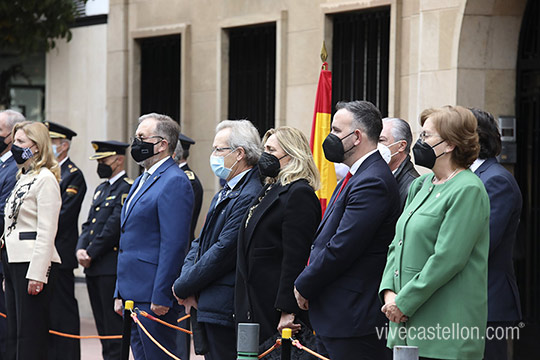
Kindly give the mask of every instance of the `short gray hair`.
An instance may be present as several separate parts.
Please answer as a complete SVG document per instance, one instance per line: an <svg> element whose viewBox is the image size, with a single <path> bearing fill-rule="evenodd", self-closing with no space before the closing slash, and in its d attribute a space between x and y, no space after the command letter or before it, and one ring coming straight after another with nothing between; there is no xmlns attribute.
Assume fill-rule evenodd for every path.
<svg viewBox="0 0 540 360"><path fill-rule="evenodd" d="M6 126L12 130L15 124L21 122L26 121L25 116L20 113L16 111L9 109L5 110L0 111L0 115L2 113L6 115Z"/></svg>
<svg viewBox="0 0 540 360"><path fill-rule="evenodd" d="M382 116L379 109L375 105L368 101L363 101L357 100L348 102L340 101L336 104L336 110L344 109L350 112L352 115L351 131L358 129L365 133L367 137L373 144L377 144L382 130Z"/></svg>
<svg viewBox="0 0 540 360"><path fill-rule="evenodd" d="M229 139L229 146L235 149L241 147L244 149L246 156L246 161L248 165L253 166L258 162L262 152L262 146L259 132L249 120L223 120L216 126L216 133L222 130L229 128L232 130Z"/></svg>
<svg viewBox="0 0 540 360"><path fill-rule="evenodd" d="M405 140L407 143L405 150L407 154L409 154L412 141L412 134L411 129L409 123L402 119L398 118L384 118L382 123L389 123L393 125L391 131L392 136L394 137L394 141L398 141Z"/></svg>
<svg viewBox="0 0 540 360"><path fill-rule="evenodd" d="M148 119L153 119L156 121L156 125L155 129L156 135L160 136L167 140L168 144L168 154L172 155L174 152L178 142L178 134L181 132L180 125L176 122L170 117L166 115L154 113L150 113L141 116L138 120L139 124Z"/></svg>
<svg viewBox="0 0 540 360"><path fill-rule="evenodd" d="M177 143L176 147L174 151L174 159L177 163L178 162L184 157L184 150L182 146L182 144L180 140L178 140Z"/></svg>

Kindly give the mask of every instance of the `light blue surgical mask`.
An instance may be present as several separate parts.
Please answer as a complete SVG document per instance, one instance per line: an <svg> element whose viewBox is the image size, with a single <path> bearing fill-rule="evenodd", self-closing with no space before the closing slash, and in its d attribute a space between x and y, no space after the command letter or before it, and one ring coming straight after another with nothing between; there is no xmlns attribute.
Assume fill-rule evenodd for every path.
<svg viewBox="0 0 540 360"><path fill-rule="evenodd" d="M233 167L235 166L238 161L237 161L233 164L231 168L226 168L224 164L224 159L235 151L236 149L224 156L217 156L211 155L210 158L210 165L212 170L216 176L224 180L227 180L231 172Z"/></svg>
<svg viewBox="0 0 540 360"><path fill-rule="evenodd" d="M57 158L58 158L60 154L60 151L59 153L58 148L56 144L52 144L52 147L53 153L56 159Z"/></svg>

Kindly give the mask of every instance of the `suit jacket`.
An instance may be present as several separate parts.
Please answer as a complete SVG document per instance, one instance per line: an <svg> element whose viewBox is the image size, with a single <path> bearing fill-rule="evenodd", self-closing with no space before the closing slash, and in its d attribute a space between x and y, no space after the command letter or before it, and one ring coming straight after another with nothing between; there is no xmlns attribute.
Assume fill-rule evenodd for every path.
<svg viewBox="0 0 540 360"><path fill-rule="evenodd" d="M7 199L11 193L14 187L17 180L16 176L18 169L17 165L12 155L5 162L0 165L0 232L1 230L0 237L4 230L4 210Z"/></svg>
<svg viewBox="0 0 540 360"><path fill-rule="evenodd" d="M171 290L174 280L179 276L189 238L189 231L193 202L193 193L191 185L185 174L169 156L144 183L139 191L133 195L139 184L141 176L136 179L125 202L129 207L123 207L120 224L120 245L117 270L117 282L114 297L171 307L176 303Z"/></svg>
<svg viewBox="0 0 540 360"><path fill-rule="evenodd" d="M394 178L395 177L398 184L400 200L401 209L403 210L407 199L409 188L413 180L420 176L412 163L409 154L404 161L399 165L394 174Z"/></svg>
<svg viewBox="0 0 540 360"><path fill-rule="evenodd" d="M186 162L180 169L184 171L191 183L194 195L194 203L190 229L190 243L194 240L195 236L195 231L198 219L201 210L203 195L203 190L202 185L198 177L189 167Z"/></svg>
<svg viewBox="0 0 540 360"><path fill-rule="evenodd" d="M23 263L30 262L26 278L47 283L50 269L51 262L60 263L60 258L54 246L54 239L56 234L61 201L58 181L50 170L42 168L38 174L34 171L21 175L6 203L4 236L9 263Z"/></svg>
<svg viewBox="0 0 540 360"><path fill-rule="evenodd" d="M83 199L87 189L83 174L69 158L61 165L61 176L60 187L62 199L62 206L59 219L57 237L56 235L55 244L62 261L59 269L73 269L78 266L75 251L79 235L78 230L78 219Z"/></svg>
<svg viewBox="0 0 540 360"><path fill-rule="evenodd" d="M247 172L231 191L218 203L219 193L215 195L212 201L200 236L192 242L190 250L185 260L180 277L175 281L174 290L178 297L183 298L193 295L198 296L197 318L199 322L206 322L234 328L234 291L238 232L245 214L262 187L257 166Z"/></svg>
<svg viewBox="0 0 540 360"><path fill-rule="evenodd" d="M309 300L309 316L314 329L319 335L329 337L345 337L362 336L375 333L375 327L384 325L384 321L377 296L378 288L386 260L387 249L394 235L396 221L400 213L399 196L396 180L378 151L365 159L334 203L336 194L341 186L341 182L337 185L321 223L318 228L310 256L310 263L296 280L295 285L300 293Z"/></svg>
<svg viewBox="0 0 540 360"><path fill-rule="evenodd" d="M488 263L488 321L517 321L522 319L519 293L516 281L512 256L518 228L522 206L522 196L515 178L504 167L499 164L495 158L488 158L475 172L480 178L484 184L490 200L490 245Z"/></svg>
<svg viewBox="0 0 540 360"><path fill-rule="evenodd" d="M482 359L484 352L484 336L447 336L457 328L478 329L478 334L485 334L487 319L487 261L489 241L489 199L482 183L470 170L464 170L443 184L432 185L433 174L426 174L412 182L405 210L396 224L396 235L388 251L388 258L380 288L381 301L386 289L394 291L397 295L395 299L396 305L410 319L404 324L390 323L387 346L403 345L418 346L420 357L451 359ZM432 336L421 336L422 329L439 333ZM413 329L408 338L400 328Z"/></svg>
<svg viewBox="0 0 540 360"><path fill-rule="evenodd" d="M89 267L84 270L86 276L111 275L116 275L117 265L118 249L120 238L120 218L123 205L130 190L133 180L125 175L117 179L111 186L108 180L102 183L96 188L91 206L89 212L87 221L82 225L82 229L76 249L86 249L88 254L92 259Z"/></svg>
<svg viewBox="0 0 540 360"><path fill-rule="evenodd" d="M239 231L235 297L235 308L236 322L254 322L260 324L259 338L261 343L276 333L282 311L296 314L304 323L308 322L307 312L298 307L294 294L294 281L306 266L314 236L321 219L321 210L320 203L314 191L306 180L298 180L287 185L274 184L264 197L267 186L260 194L263 198L250 217L245 216Z"/></svg>

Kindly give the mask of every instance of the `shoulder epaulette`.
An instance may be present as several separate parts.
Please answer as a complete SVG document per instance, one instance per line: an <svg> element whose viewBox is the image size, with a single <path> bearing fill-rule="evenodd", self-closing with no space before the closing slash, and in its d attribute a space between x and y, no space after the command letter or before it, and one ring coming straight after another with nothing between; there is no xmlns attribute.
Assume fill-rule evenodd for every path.
<svg viewBox="0 0 540 360"><path fill-rule="evenodd" d="M134 180L128 177L125 177L123 180L130 185L133 185L134 181Z"/></svg>
<svg viewBox="0 0 540 360"><path fill-rule="evenodd" d="M195 173L194 175L193 171L189 170L184 170L184 172L190 181L193 180L195 180Z"/></svg>

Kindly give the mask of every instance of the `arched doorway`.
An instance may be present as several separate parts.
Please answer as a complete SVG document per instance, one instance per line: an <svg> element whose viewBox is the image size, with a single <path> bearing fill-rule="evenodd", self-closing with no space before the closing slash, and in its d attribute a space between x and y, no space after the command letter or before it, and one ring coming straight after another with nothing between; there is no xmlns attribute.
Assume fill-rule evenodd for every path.
<svg viewBox="0 0 540 360"><path fill-rule="evenodd" d="M516 77L516 111L518 146L515 173L523 195L523 208L515 260L516 274L521 296L523 315L526 326L523 330L524 337L517 342L515 348L515 359L525 359L535 345L540 336L540 159L540 21L540 2L536 0L529 0L524 14L520 33Z"/></svg>

